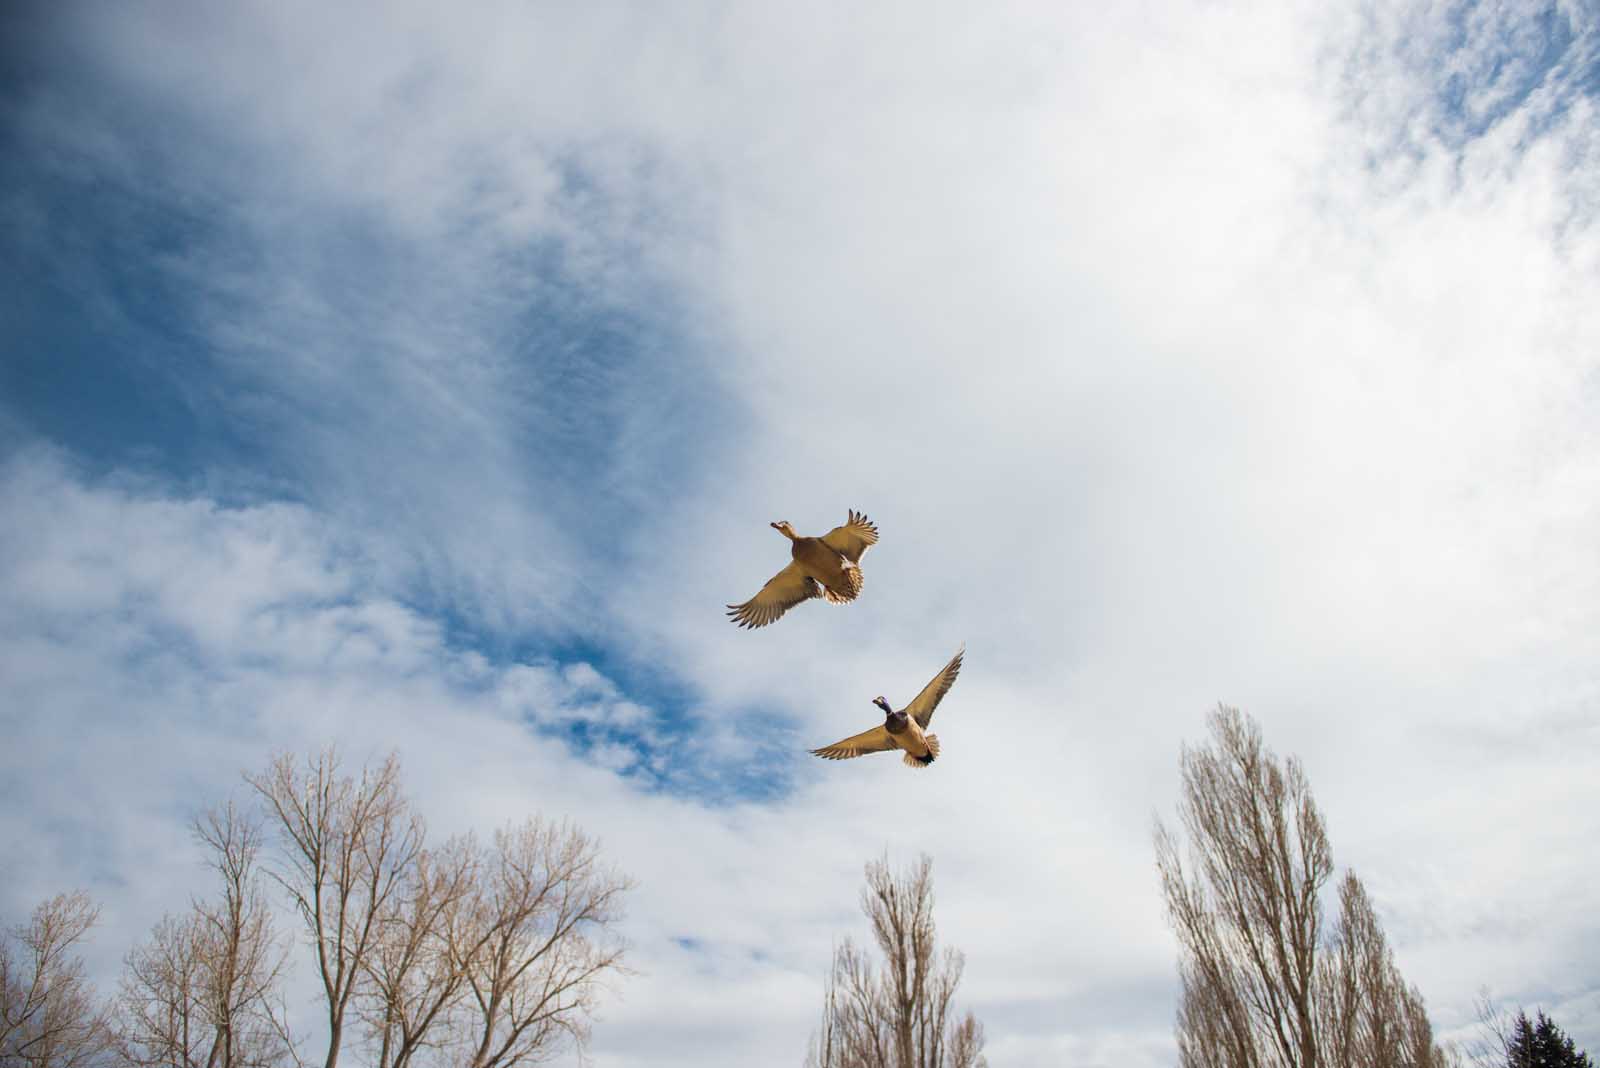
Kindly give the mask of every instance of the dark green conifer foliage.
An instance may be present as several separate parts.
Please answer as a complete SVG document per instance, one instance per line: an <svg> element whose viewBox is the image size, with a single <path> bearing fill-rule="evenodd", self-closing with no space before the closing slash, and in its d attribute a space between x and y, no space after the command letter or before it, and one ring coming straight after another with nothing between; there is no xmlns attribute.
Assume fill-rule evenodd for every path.
<svg viewBox="0 0 1600 1068"><path fill-rule="evenodd" d="M1525 1012L1520 1012L1512 1023L1507 1045L1507 1068L1596 1068L1587 1053L1576 1049L1571 1038L1540 1010L1535 1021L1529 1019Z"/></svg>

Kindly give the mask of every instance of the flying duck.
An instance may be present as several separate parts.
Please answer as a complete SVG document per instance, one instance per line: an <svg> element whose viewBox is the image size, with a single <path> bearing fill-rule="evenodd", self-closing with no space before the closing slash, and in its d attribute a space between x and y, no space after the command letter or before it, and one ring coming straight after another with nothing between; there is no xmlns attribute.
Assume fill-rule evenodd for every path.
<svg viewBox="0 0 1600 1068"><path fill-rule="evenodd" d="M756 595L742 604L727 606L729 618L741 627L755 629L774 622L792 607L806 600L819 597L836 604L848 603L858 597L863 582L859 561L866 550L878 540L877 527L863 514L850 510L845 524L820 537L800 537L786 520L769 524L791 540L791 562L764 585Z"/></svg>
<svg viewBox="0 0 1600 1068"><path fill-rule="evenodd" d="M886 714L885 723L826 747L810 751L815 755L832 760L848 759L879 751L904 750L904 764L915 768L930 765L939 756L940 746L936 734L924 733L938 704L954 683L962 665L965 645L904 709L895 712L882 695L872 701Z"/></svg>

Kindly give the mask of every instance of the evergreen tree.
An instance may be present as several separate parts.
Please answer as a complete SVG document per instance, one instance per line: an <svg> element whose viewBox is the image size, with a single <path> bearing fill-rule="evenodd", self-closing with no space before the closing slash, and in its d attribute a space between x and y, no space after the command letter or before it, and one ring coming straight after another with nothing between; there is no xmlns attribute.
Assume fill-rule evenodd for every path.
<svg viewBox="0 0 1600 1068"><path fill-rule="evenodd" d="M1594 1063L1586 1052L1576 1050L1572 1039L1540 1010L1535 1021L1529 1019L1525 1012L1520 1012L1512 1023L1507 1042L1507 1068L1595 1068Z"/></svg>

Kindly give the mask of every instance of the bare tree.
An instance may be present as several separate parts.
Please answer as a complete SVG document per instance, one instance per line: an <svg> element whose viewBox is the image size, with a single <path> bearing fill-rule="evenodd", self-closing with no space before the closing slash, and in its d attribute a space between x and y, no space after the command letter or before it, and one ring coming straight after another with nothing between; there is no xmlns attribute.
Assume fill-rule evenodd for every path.
<svg viewBox="0 0 1600 1068"><path fill-rule="evenodd" d="M585 1044L598 992L607 975L621 971L622 944L612 933L629 881L601 864L595 843L575 829L534 820L496 833L492 850L482 850L469 838L455 839L436 851L425 850L423 826L400 793L398 760L394 757L354 778L340 775L338 756L330 749L302 765L282 755L261 775L248 778L280 832L279 862L272 875L283 886L310 935L325 999L330 1039L324 1068L335 1068L352 1011L382 1068L405 1068L426 1048L465 1068L506 1068L547 1058L568 1041Z"/></svg>
<svg viewBox="0 0 1600 1068"><path fill-rule="evenodd" d="M806 1064L820 1068L985 1068L983 1028L971 1012L960 1018L952 1017L952 1001L964 970L964 956L952 948L938 954L932 912L934 900L930 858L925 855L899 877L890 871L886 858L867 864L862 906L884 960L879 969L848 939L837 948L825 994L822 1027L813 1037Z"/></svg>
<svg viewBox="0 0 1600 1068"><path fill-rule="evenodd" d="M1420 995L1401 978L1364 889L1352 873L1340 885L1340 916L1332 932L1323 931L1320 893L1334 871L1324 823L1300 764L1292 757L1282 763L1264 746L1258 726L1236 710L1220 707L1211 717L1212 746L1183 749L1180 821L1188 834L1187 865L1177 836L1157 823L1157 859L1169 915L1182 949L1177 1034L1181 1065L1190 1068L1437 1068L1451 1062L1451 1056L1435 1044Z"/></svg>
<svg viewBox="0 0 1600 1068"><path fill-rule="evenodd" d="M1339 888L1340 911L1327 950L1318 961L1319 1009L1323 1024L1320 1034L1322 1063L1331 1066L1360 1066L1364 1068L1441 1068L1453 1062L1453 1055L1436 1045L1420 992L1403 980L1364 887L1353 873L1347 873Z"/></svg>
<svg viewBox="0 0 1600 1068"><path fill-rule="evenodd" d="M600 862L596 843L575 828L534 818L495 833L493 849L479 862L479 882L467 920L454 933L456 956L465 973L473 1039L466 1062L472 1068L508 1068L549 1058L568 1041L580 1047L587 1042L596 998L607 975L621 972L624 946L612 930L621 917L620 898L632 883Z"/></svg>
<svg viewBox="0 0 1600 1068"><path fill-rule="evenodd" d="M108 1017L87 980L81 959L69 955L97 920L98 910L82 892L59 895L38 905L28 923L11 928L0 942L0 1064L44 1068L83 1068L105 1057L116 1045Z"/></svg>
<svg viewBox="0 0 1600 1068"><path fill-rule="evenodd" d="M1498 1004L1491 998L1489 988L1482 987L1474 1003L1478 1026L1476 1035L1466 1044L1467 1057L1473 1068L1504 1068L1514 1062L1513 1053L1518 1021L1526 1018L1525 1010L1519 1007L1514 1013Z"/></svg>
<svg viewBox="0 0 1600 1068"><path fill-rule="evenodd" d="M127 1055L135 1064L184 1068L267 1068L293 1055L282 1015L275 1007L286 953L273 928L272 914L258 881L257 862L262 834L260 826L230 803L199 816L193 828L220 883L217 898L193 901L185 918L166 917L154 928L150 942L137 947L126 957L122 992L123 1030Z"/></svg>
<svg viewBox="0 0 1600 1068"><path fill-rule="evenodd" d="M215 1043L214 1029L205 1017L200 921L192 912L180 918L168 915L156 924L148 941L134 947L125 958L120 1001L122 1018L120 1027L129 1062L149 1068L201 1068Z"/></svg>
<svg viewBox="0 0 1600 1068"><path fill-rule="evenodd" d="M1474 1002L1478 1025L1478 1032L1466 1045L1466 1054L1474 1068L1503 1068L1508 1059L1510 1049L1512 1016L1492 1000L1489 989L1483 986Z"/></svg>
<svg viewBox="0 0 1600 1068"><path fill-rule="evenodd" d="M329 1036L324 1068L336 1068L343 1041L346 1018L358 989L369 976L369 956L378 940L382 919L417 860L423 837L422 824L400 792L398 759L392 755L376 768L364 767L358 779L341 775L338 754L330 748L301 764L286 754L278 756L263 775L245 777L261 798L280 835L279 863L272 873L291 898L310 939L325 997Z"/></svg>
<svg viewBox="0 0 1600 1068"><path fill-rule="evenodd" d="M1183 1022L1196 1025L1199 1012L1214 1018L1186 1034L1180 1025L1179 1044L1184 1063L1255 1068L1264 1064L1313 1068L1317 1062L1312 983L1315 955L1321 936L1320 890L1333 871L1322 819L1299 763L1291 757L1285 769L1263 747L1258 729L1234 710L1220 710L1210 719L1217 748L1183 748L1180 818L1191 837L1192 878L1183 869L1175 839L1161 826L1157 832L1158 862L1170 915L1185 953ZM1210 1042L1226 1033L1238 1036L1236 1056L1222 1061ZM1189 990L1209 987L1190 1004Z"/></svg>
<svg viewBox="0 0 1600 1068"><path fill-rule="evenodd" d="M261 824L240 813L231 801L197 819L194 832L209 851L209 861L221 881L219 899L195 904L206 983L203 989L216 1038L207 1068L265 1068L284 1058L291 1051L286 1029L274 1006L287 954L274 930L272 914L257 877L257 861L262 839Z"/></svg>
<svg viewBox="0 0 1600 1068"><path fill-rule="evenodd" d="M890 1007L884 1003L883 989L869 959L854 943L847 939L834 950L832 970L826 982L820 1034L813 1034L806 1068L898 1068L901 1062L896 1044L897 1025Z"/></svg>
<svg viewBox="0 0 1600 1068"><path fill-rule="evenodd" d="M361 1002L361 1013L377 1051L377 1068L404 1068L421 1049L437 1044L440 1031L448 1031L466 988L467 971L464 962L473 958L491 933L472 925L471 909L479 868L478 850L471 838L457 838L436 851L422 850L384 911L376 943L365 964L371 979L370 989Z"/></svg>

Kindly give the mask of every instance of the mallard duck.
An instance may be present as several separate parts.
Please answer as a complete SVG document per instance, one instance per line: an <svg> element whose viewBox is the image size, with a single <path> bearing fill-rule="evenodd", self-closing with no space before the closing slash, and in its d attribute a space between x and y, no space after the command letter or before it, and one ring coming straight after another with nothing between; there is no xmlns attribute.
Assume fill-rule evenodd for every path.
<svg viewBox="0 0 1600 1068"><path fill-rule="evenodd" d="M769 524L790 539L792 561L765 584L755 596L741 604L727 606L730 619L745 628L758 628L774 622L792 607L806 600L821 597L834 604L849 603L859 595L863 581L859 561L866 550L878 540L877 527L863 514L849 510L846 523L819 537L800 537L786 520Z"/></svg>
<svg viewBox="0 0 1600 1068"><path fill-rule="evenodd" d="M915 768L926 767L939 756L940 746L937 736L925 731L938 704L954 683L962 665L965 645L904 709L895 712L883 696L872 700L886 715L885 723L826 747L810 751L815 755L832 760L848 759L879 751L904 750L904 764Z"/></svg>

